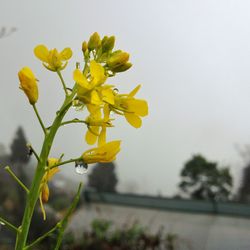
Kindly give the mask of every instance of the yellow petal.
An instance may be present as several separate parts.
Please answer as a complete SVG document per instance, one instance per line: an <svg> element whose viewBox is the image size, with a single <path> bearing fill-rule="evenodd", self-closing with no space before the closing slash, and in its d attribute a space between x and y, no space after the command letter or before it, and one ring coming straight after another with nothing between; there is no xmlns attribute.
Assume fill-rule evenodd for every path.
<svg viewBox="0 0 250 250"><path fill-rule="evenodd" d="M140 128L142 124L141 118L138 116L132 113L125 113L124 115L129 124L136 128Z"/></svg>
<svg viewBox="0 0 250 250"><path fill-rule="evenodd" d="M47 163L48 167L51 167L59 163L60 160L57 158L48 158L48 165Z"/></svg>
<svg viewBox="0 0 250 250"><path fill-rule="evenodd" d="M114 104L114 97L113 90L111 89L103 89L102 92L102 99L103 101L112 105Z"/></svg>
<svg viewBox="0 0 250 250"><path fill-rule="evenodd" d="M90 127L90 129L88 129L87 133L86 131L85 139L87 143L87 144L92 145L96 143L98 135L97 137L97 134L99 134L99 127L92 127L94 126ZM91 132L90 130L91 128Z"/></svg>
<svg viewBox="0 0 250 250"><path fill-rule="evenodd" d="M108 143L107 143L97 148L93 148L84 152L82 156L84 162L88 164L90 163L103 162L110 162L114 160L115 160L117 154L120 150L120 145L121 141L113 141Z"/></svg>
<svg viewBox="0 0 250 250"><path fill-rule="evenodd" d="M75 71L74 69L73 76L74 81L82 87L86 89L90 89L90 87L89 83L86 78L79 69L76 69Z"/></svg>
<svg viewBox="0 0 250 250"><path fill-rule="evenodd" d="M35 56L42 61L48 63L49 50L48 50L46 46L42 45L39 45L35 47L34 52Z"/></svg>
<svg viewBox="0 0 250 250"><path fill-rule="evenodd" d="M106 127L102 127L102 129L98 138L98 146L101 146L105 144L106 142Z"/></svg>
<svg viewBox="0 0 250 250"><path fill-rule="evenodd" d="M61 170L57 167L55 167L53 168L48 170L46 178L47 183L49 181L50 181L55 174Z"/></svg>
<svg viewBox="0 0 250 250"><path fill-rule="evenodd" d="M115 160L115 158L117 154L120 150L120 147L121 141L113 141L108 143L107 143L101 146L97 149L98 154L106 156L99 162L109 162Z"/></svg>
<svg viewBox="0 0 250 250"><path fill-rule="evenodd" d="M91 119L93 119L97 120L101 119L101 110L100 106L91 104L89 104L88 103L87 108L90 113Z"/></svg>
<svg viewBox="0 0 250 250"><path fill-rule="evenodd" d="M104 119L105 121L109 119L110 113L110 109L108 104L105 104L103 110L104 115Z"/></svg>
<svg viewBox="0 0 250 250"><path fill-rule="evenodd" d="M101 64L98 63L93 60L90 63L90 73L93 79L92 82L94 86L97 85L99 85L105 82L106 78L105 73L105 71Z"/></svg>
<svg viewBox="0 0 250 250"><path fill-rule="evenodd" d="M146 101L141 99L131 99L127 101L127 107L128 111L131 111L138 115L144 117L142 116L147 116L148 114L148 105Z"/></svg>
<svg viewBox="0 0 250 250"><path fill-rule="evenodd" d="M137 92L138 92L141 87L141 85L138 85L137 87L130 92L128 96L131 97L135 96Z"/></svg>
<svg viewBox="0 0 250 250"><path fill-rule="evenodd" d="M91 90L91 96L90 100L91 104L97 105L101 105L101 103L102 103L100 98L97 92L98 91L93 90L92 92Z"/></svg>
<svg viewBox="0 0 250 250"><path fill-rule="evenodd" d="M64 50L60 52L60 53L61 60L65 60L63 61L68 60L72 57L72 50L69 48L65 48Z"/></svg>
<svg viewBox="0 0 250 250"><path fill-rule="evenodd" d="M52 50L51 50L49 54L48 62L51 68L56 71L56 70L61 69L62 69L62 62L60 56L60 55L57 50L56 48Z"/></svg>

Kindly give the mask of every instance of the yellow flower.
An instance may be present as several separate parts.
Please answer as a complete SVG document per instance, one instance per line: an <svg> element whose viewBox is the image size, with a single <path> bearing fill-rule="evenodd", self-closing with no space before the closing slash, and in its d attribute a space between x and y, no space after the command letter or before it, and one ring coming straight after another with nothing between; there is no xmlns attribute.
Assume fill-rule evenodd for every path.
<svg viewBox="0 0 250 250"><path fill-rule="evenodd" d="M37 102L38 98L38 90L37 81L32 71L29 67L23 67L18 73L18 75L20 83L20 87L25 93L29 100L30 104L34 105Z"/></svg>
<svg viewBox="0 0 250 250"><path fill-rule="evenodd" d="M115 103L114 105L110 105L111 110L121 115L124 115L129 124L136 128L137 128L141 127L142 123L141 117L147 116L148 114L148 105L146 101L141 99L138 99L134 98L135 94L137 93L141 86L139 84L137 87L128 94L117 94L115 97Z"/></svg>
<svg viewBox="0 0 250 250"><path fill-rule="evenodd" d="M47 203L49 198L49 190L48 183L53 177L58 171L59 173L59 167L49 168L59 163L60 161L59 159L55 158L49 158L48 161L48 169L45 173L42 179L40 189L40 204L43 215L44 221L46 218L46 214L43 205L43 203Z"/></svg>
<svg viewBox="0 0 250 250"><path fill-rule="evenodd" d="M98 146L100 146L106 143L106 127L112 127L111 120L109 117L109 114L108 105L105 105L103 109L104 117L102 118L101 110L101 106L87 105L88 111L89 109L90 114L86 119L85 121L88 127L85 137L86 142L90 145L96 144L95 143L98 138Z"/></svg>
<svg viewBox="0 0 250 250"><path fill-rule="evenodd" d="M83 162L87 164L96 163L98 162L105 163L114 161L116 158L117 153L120 151L120 147L121 141L111 141L113 142L106 143L96 148L93 148L84 152L82 156Z"/></svg>
<svg viewBox="0 0 250 250"><path fill-rule="evenodd" d="M96 88L104 83L107 77L105 75L105 71L101 64L98 63L93 60L90 63L90 77L88 80L86 77L79 69L76 69L73 74L73 78L74 80L77 84L78 85L77 94L80 100L84 103L90 103L95 105L99 105L103 102L102 101L100 97Z"/></svg>
<svg viewBox="0 0 250 250"><path fill-rule="evenodd" d="M64 49L60 52L57 51L57 49L47 50L49 49L45 46L43 45L39 45L35 47L34 52L35 56L42 61L44 66L49 70L53 71L62 70L66 67L67 63L67 62L72 56L72 51L70 48L66 48Z"/></svg>

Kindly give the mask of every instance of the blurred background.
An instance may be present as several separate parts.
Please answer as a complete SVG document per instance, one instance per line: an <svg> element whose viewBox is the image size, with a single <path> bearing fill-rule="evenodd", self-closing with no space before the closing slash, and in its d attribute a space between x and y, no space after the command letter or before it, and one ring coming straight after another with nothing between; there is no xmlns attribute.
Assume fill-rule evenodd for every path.
<svg viewBox="0 0 250 250"><path fill-rule="evenodd" d="M76 62L82 62L81 43L96 31L101 35L116 36L116 48L129 52L133 68L109 81L116 84L122 93L128 93L139 84L143 85L137 96L149 102L149 116L144 119L142 128L138 130L128 125L121 116L116 120L114 128L108 130L108 140L122 139L122 149L114 163L91 166L86 174L80 175L75 172L74 164L64 166L51 183L51 201L45 206L50 218L44 224L38 207L35 215L30 241L51 227L63 215L75 192L79 181L83 181L85 187L80 204L71 220L62 249L249 249L250 217L250 122L249 114L250 94L250 21L248 1L222 0L201 1L197 0L118 1L110 0L103 1L65 0L23 1L12 0L0 2L0 81L1 85L0 98L0 198L0 216L5 215L15 224L20 223L25 196L2 167L10 165L15 173L29 185L35 166L35 159L27 156L26 142L31 143L36 150L40 151L43 135L32 109L18 86L17 72L24 66L30 66L39 80L39 100L37 105L44 122L49 126L64 96L57 75L46 70L34 56L33 49L37 44L44 44L49 48L72 48L73 56L63 74L69 87L73 85L72 74ZM51 152L51 157L58 157L65 152L65 159L78 156L88 148L84 140L85 131L80 124L60 129ZM0 249L13 249L14 236L2 224L0 232ZM38 249L53 249L53 237L42 244ZM67 118L84 118L84 114L72 111Z"/></svg>

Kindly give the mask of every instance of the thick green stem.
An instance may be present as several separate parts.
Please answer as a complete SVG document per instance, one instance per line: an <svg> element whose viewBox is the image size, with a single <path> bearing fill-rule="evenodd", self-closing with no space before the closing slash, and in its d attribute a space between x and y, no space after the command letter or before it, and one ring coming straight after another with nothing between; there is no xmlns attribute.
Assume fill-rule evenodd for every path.
<svg viewBox="0 0 250 250"><path fill-rule="evenodd" d="M16 250L21 250L25 249L28 234L32 217L34 210L36 204L39 197L40 189L40 184L45 172L46 163L48 158L53 141L57 131L60 126L63 119L66 113L70 107L75 93L74 94L74 90L71 95L67 96L61 108L57 113L57 115L49 131L45 136L45 137L41 152L39 157L40 161L38 163L35 174L31 186L30 191L27 197L25 210L23 218L21 227L20 228L20 232L17 236L16 243Z"/></svg>

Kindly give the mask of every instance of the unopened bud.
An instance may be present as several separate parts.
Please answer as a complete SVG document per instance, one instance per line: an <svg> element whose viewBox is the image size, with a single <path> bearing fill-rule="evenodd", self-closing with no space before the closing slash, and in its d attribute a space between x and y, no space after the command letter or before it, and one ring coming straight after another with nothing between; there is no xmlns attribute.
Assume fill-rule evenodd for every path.
<svg viewBox="0 0 250 250"><path fill-rule="evenodd" d="M99 48L99 47L101 44L101 40L99 34L96 32L92 34L88 42L88 48L89 50L93 50Z"/></svg>
<svg viewBox="0 0 250 250"><path fill-rule="evenodd" d="M85 40L82 44L82 51L85 55L85 53L87 50L88 49L88 45L86 41Z"/></svg>
<svg viewBox="0 0 250 250"><path fill-rule="evenodd" d="M47 184L45 184L42 189L42 201L43 203L47 203L49 199L49 188Z"/></svg>
<svg viewBox="0 0 250 250"><path fill-rule="evenodd" d="M126 62L126 63L112 69L112 71L116 73L121 72L123 72L127 70L132 67L132 63L128 62Z"/></svg>
<svg viewBox="0 0 250 250"><path fill-rule="evenodd" d="M107 62L107 65L112 69L122 65L126 63L129 59L129 54L125 52L120 51L120 52L115 53L112 55L111 56Z"/></svg>
<svg viewBox="0 0 250 250"><path fill-rule="evenodd" d="M37 102L38 98L38 90L37 81L33 73L29 67L23 67L18 73L18 75L20 83L20 87L25 93L29 100L30 104L34 105Z"/></svg>
<svg viewBox="0 0 250 250"><path fill-rule="evenodd" d="M103 54L105 52L112 51L112 50L114 47L115 41L115 37L113 36L109 37L105 36L102 41L102 50Z"/></svg>

